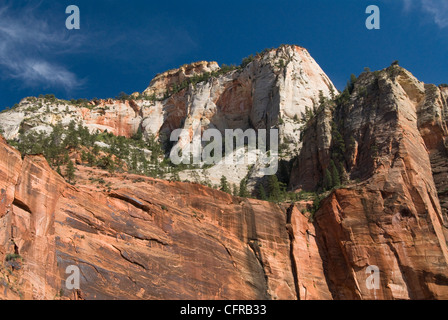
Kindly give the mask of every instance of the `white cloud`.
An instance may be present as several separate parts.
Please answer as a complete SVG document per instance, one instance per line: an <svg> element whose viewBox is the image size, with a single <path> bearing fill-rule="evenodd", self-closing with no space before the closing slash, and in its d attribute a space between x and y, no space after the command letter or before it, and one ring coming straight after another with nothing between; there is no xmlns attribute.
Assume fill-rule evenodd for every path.
<svg viewBox="0 0 448 320"><path fill-rule="evenodd" d="M48 62L43 60L26 60L18 62L10 62L9 66L10 72L10 77L21 80L27 86L32 87L39 84L49 87L61 87L69 91L80 86L81 85L81 81L77 79L76 75L63 67Z"/></svg>
<svg viewBox="0 0 448 320"><path fill-rule="evenodd" d="M69 91L77 88L82 85L82 81L72 72L65 67L53 61L60 54L66 52L68 48L72 49L81 43L80 38L68 37L67 32L64 28L54 28L42 17L36 18L35 13L36 7L29 7L17 12L6 6L0 7L0 68L2 76L7 78L20 80L25 86L32 87L38 86L63 88Z"/></svg>
<svg viewBox="0 0 448 320"><path fill-rule="evenodd" d="M437 24L440 28L444 28L448 27L448 1L446 0L421 0L422 7L424 11L425 11L432 17L435 24Z"/></svg>
<svg viewBox="0 0 448 320"><path fill-rule="evenodd" d="M429 19L440 28L448 28L448 0L402 0L403 4L404 11L408 12L412 10L421 10L425 14L424 16Z"/></svg>

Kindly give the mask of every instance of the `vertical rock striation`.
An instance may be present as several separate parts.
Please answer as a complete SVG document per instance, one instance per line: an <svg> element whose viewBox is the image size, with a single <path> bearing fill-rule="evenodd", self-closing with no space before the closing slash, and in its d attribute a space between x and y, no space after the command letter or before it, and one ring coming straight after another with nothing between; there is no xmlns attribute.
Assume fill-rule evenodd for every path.
<svg viewBox="0 0 448 320"><path fill-rule="evenodd" d="M52 170L42 156L30 156L22 160L19 153L1 141L0 178L3 197L0 221L0 298L5 299L255 299L297 299L290 257L290 249L285 209L271 203L234 197L222 192L194 184L174 183L135 176L121 176L107 177L104 171L79 167L77 187L71 186ZM68 290L65 285L66 268L72 265L79 267L81 272L81 290ZM91 181L102 178L110 185L110 190L97 190Z"/></svg>
<svg viewBox="0 0 448 320"><path fill-rule="evenodd" d="M446 102L443 91L433 86L426 86L417 80L407 71L397 66L379 72L362 74L356 84L350 99L335 106L327 106L312 120L304 137L304 146L292 174L292 186L313 191L322 186L324 172L335 157L337 133L341 134L346 150L341 164L352 180L345 186L332 192L321 204L320 210L316 214L317 227L328 258L325 263L329 287L336 299L448 299L448 255L446 237L446 217L439 202L438 191L443 182L435 183L443 170L445 157L439 154L444 151L444 140L446 128L443 118ZM381 269L381 285L379 290L369 290L365 283L367 279L366 268L373 265Z"/></svg>
<svg viewBox="0 0 448 320"><path fill-rule="evenodd" d="M99 169L77 166L76 187L66 183L40 155L22 156L1 138L0 147L0 299L9 299L371 299L448 299L448 144L448 88L425 84L397 65L381 71L363 73L351 89L333 102L327 99L336 91L331 82L305 49L293 45L262 52L245 66L229 72L221 72L217 63L200 62L158 75L144 93L154 99L135 94L128 100L100 100L79 105L51 98L26 98L15 108L0 115L0 126L8 139L18 138L19 132L50 131L57 122L67 125L74 119L95 130L131 137L141 129L147 137L164 139L180 127L194 133L197 125L218 130L279 128L281 141L292 154L300 151L291 173L290 190L321 191L328 186L328 172L343 185L326 192L319 205L305 202L278 204L237 197L196 184L165 181L123 173L112 175ZM69 291L65 286L66 268L72 264L80 268L81 289ZM380 271L379 289L368 289L368 266L377 266ZM297 119L308 109L320 105L319 109L303 128ZM180 89L167 95L168 88ZM224 171L216 170L218 180Z"/></svg>

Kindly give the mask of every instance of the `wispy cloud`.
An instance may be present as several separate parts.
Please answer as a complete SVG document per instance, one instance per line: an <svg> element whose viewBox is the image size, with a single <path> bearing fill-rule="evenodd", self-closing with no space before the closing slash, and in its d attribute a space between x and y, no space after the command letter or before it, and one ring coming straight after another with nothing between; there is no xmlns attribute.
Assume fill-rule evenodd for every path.
<svg viewBox="0 0 448 320"><path fill-rule="evenodd" d="M59 93L60 89L65 90L69 97L80 94L90 96L97 95L87 92L97 84L104 82L106 87L112 77L128 77L133 73L140 77L146 73L153 74L155 70L159 71L183 55L187 55L199 47L194 37L195 31L193 22L185 20L179 22L168 13L135 13L131 19L108 0L95 0L95 4L81 6L81 30L72 31L65 29L65 4L55 1L50 6L47 1L31 0L0 0L0 81L8 84L11 88L34 89L39 92L43 89L49 89ZM118 92L124 88L116 89L111 86L110 90ZM85 86L88 78L92 86ZM75 68L70 61L77 62ZM94 10L94 8L106 8L103 10ZM120 23L110 23L119 19Z"/></svg>
<svg viewBox="0 0 448 320"><path fill-rule="evenodd" d="M448 28L448 0L402 0L405 12L408 12L412 10L419 10L423 12L425 16L429 19L441 29Z"/></svg>
<svg viewBox="0 0 448 320"><path fill-rule="evenodd" d="M10 77L24 81L27 86L33 86L36 84L42 84L47 87L54 86L62 87L68 91L72 90L80 86L82 82L77 78L75 74L63 67L43 60L25 60L18 63L14 62L10 62L9 67L11 71Z"/></svg>
<svg viewBox="0 0 448 320"><path fill-rule="evenodd" d="M10 79L18 79L25 87L52 87L63 88L68 91L78 88L84 83L72 72L66 67L58 63L54 62L58 56L69 48L73 49L73 45L77 45L81 41L74 41L73 37L69 37L65 29L52 27L50 22L41 16L36 18L37 7L33 7L29 6L20 10L16 10L10 6L5 5L0 8L0 68L2 77Z"/></svg>
<svg viewBox="0 0 448 320"><path fill-rule="evenodd" d="M423 10L427 12L433 19L434 22L441 28L447 28L448 26L448 1L446 0L421 0Z"/></svg>
<svg viewBox="0 0 448 320"><path fill-rule="evenodd" d="M413 0L403 0L404 8L404 10L408 12L409 11L411 10L413 2L411 1Z"/></svg>

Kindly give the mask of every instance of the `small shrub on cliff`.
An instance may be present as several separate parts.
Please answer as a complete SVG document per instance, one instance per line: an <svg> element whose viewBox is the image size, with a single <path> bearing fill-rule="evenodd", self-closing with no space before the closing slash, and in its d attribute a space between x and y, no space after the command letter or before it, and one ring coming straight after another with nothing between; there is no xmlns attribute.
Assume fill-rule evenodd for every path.
<svg viewBox="0 0 448 320"><path fill-rule="evenodd" d="M114 99L117 100L125 101L128 100L131 98L130 95L127 94L123 92L120 92L118 96Z"/></svg>
<svg viewBox="0 0 448 320"><path fill-rule="evenodd" d="M351 93L350 93L348 88L346 88L341 94L336 97L335 101L338 106L343 106L349 103L351 98Z"/></svg>
<svg viewBox="0 0 448 320"><path fill-rule="evenodd" d="M282 59L280 59L276 66L280 69L282 69L286 67L285 61Z"/></svg>
<svg viewBox="0 0 448 320"><path fill-rule="evenodd" d="M320 194L315 197L313 201L313 205L310 211L311 215L310 217L310 221L313 222L315 217L315 215L320 208L321 208L322 202L326 197L326 195L324 194Z"/></svg>
<svg viewBox="0 0 448 320"><path fill-rule="evenodd" d="M225 74L232 71L236 70L238 68L234 65L228 65L224 64L220 67L222 68L217 72L220 74Z"/></svg>
<svg viewBox="0 0 448 320"><path fill-rule="evenodd" d="M281 125L285 124L284 123L284 120L279 116L278 120L278 124Z"/></svg>
<svg viewBox="0 0 448 320"><path fill-rule="evenodd" d="M23 258L18 254L7 254L5 260L7 261L5 262L15 261Z"/></svg>
<svg viewBox="0 0 448 320"><path fill-rule="evenodd" d="M306 125L310 120L314 118L317 112L317 108L311 108L307 106L305 106L305 112L302 112L301 115L301 122L305 124Z"/></svg>
<svg viewBox="0 0 448 320"><path fill-rule="evenodd" d="M357 81L357 77L353 74L352 74L349 81L347 83L347 88L349 93L351 94L353 91L355 87L355 85Z"/></svg>
<svg viewBox="0 0 448 320"><path fill-rule="evenodd" d="M246 68L249 64L255 60L255 56L251 54L251 55L243 59L241 64L240 67L242 69Z"/></svg>

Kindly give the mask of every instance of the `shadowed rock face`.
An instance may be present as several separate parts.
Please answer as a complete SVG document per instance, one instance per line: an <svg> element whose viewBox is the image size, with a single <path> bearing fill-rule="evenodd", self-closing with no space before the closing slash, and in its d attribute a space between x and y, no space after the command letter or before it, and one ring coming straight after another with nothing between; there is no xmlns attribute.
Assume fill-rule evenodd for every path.
<svg viewBox="0 0 448 320"><path fill-rule="evenodd" d="M404 69L394 67L375 74L362 74L356 85L350 101L342 106L324 108L309 126L304 138L304 147L295 165L291 181L293 186L310 190L318 188L322 183L323 172L329 165L335 137L331 129L335 122L346 146L345 160L342 164L352 179L357 179L358 183L348 182L346 186L333 192L322 203L316 215L317 229L323 241L323 249L328 255L324 265L329 280L328 284L336 299L448 299L448 264L446 211L440 205L438 194L446 195L440 188L447 182L441 177L446 177L446 155L445 151L446 125L446 92L434 86L425 86ZM381 290L368 290L364 284L368 276L365 272L369 265L378 266L381 271Z"/></svg>

